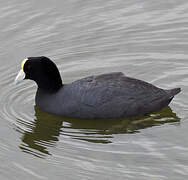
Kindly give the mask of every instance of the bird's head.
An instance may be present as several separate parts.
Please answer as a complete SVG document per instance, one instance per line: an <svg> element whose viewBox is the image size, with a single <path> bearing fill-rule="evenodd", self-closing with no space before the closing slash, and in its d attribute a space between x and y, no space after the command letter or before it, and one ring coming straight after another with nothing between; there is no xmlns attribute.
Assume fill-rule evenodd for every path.
<svg viewBox="0 0 188 180"><path fill-rule="evenodd" d="M29 79L35 81L37 84L39 89L43 89L42 90L51 92L56 91L62 86L62 82L60 74L58 69L54 62L49 59L49 58L42 56L40 57L29 57L23 60L21 64L21 69L15 79L15 83L17 83L25 79Z"/></svg>

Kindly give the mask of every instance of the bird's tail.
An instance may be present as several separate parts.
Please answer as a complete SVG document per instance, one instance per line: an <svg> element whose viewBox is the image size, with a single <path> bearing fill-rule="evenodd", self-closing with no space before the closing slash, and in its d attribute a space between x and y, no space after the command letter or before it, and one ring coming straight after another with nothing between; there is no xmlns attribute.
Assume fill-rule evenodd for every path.
<svg viewBox="0 0 188 180"><path fill-rule="evenodd" d="M170 96L170 98L172 98L177 94L181 92L181 88L173 88L175 89L171 89L166 91Z"/></svg>

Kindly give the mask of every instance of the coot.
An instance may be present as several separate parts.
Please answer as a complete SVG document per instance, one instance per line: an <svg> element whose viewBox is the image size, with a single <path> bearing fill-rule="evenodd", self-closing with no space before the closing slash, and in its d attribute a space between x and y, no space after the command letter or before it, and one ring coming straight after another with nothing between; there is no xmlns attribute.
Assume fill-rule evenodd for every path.
<svg viewBox="0 0 188 180"><path fill-rule="evenodd" d="M15 80L17 82L24 79L28 79L33 80L37 83L38 87L35 100L37 107L41 110L50 113L67 117L82 118L122 118L143 115L160 110L169 104L173 97L181 91L180 88L165 90L157 87L149 83L140 80L125 76L122 72L115 72L104 74L90 76L76 81L69 84L63 84L60 74L56 65L47 57L42 56L40 57L30 57L24 60L21 65L21 69Z"/></svg>

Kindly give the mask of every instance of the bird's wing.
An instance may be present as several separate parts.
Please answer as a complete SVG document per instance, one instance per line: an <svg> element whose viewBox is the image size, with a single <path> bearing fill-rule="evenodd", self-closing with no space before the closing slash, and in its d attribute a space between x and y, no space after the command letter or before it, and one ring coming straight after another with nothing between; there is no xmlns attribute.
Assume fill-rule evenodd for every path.
<svg viewBox="0 0 188 180"><path fill-rule="evenodd" d="M103 105L107 103L120 103L124 102L125 103L138 102L147 103L158 100L159 99L163 97L166 93L165 91L152 85L152 84L139 80L133 78L127 77L122 73L118 72L114 73L104 74L96 76L91 76L74 82L72 85L77 87L71 88L77 91L73 93L75 94L75 100L79 102L88 106L94 107L98 107Z"/></svg>

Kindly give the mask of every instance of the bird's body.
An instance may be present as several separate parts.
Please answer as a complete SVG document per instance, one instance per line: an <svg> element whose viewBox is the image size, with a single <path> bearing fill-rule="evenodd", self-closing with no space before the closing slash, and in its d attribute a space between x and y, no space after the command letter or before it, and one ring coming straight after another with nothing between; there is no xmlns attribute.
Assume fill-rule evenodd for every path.
<svg viewBox="0 0 188 180"><path fill-rule="evenodd" d="M156 111L158 111L169 104L172 99L180 90L179 88L171 90L164 90L156 87L146 82L125 76L122 72L116 72L114 73L104 74L96 76L92 76L81 79L74 82L70 84L66 84L61 87L56 93L49 93L39 88L38 88L36 96L36 104L38 108L44 111L51 113L68 117L83 118L118 118L129 117L133 116L142 115Z"/></svg>
<svg viewBox="0 0 188 180"><path fill-rule="evenodd" d="M35 100L36 100L36 106L41 110L54 114L68 117L83 118L122 118L141 115L161 110L164 107L168 105L175 95L180 92L180 88L176 88L171 90L163 90L149 83L136 79L125 76L123 73L119 72L98 75L96 76L92 76L81 79L69 84L63 84L60 74L57 67L49 58L43 56L41 57L30 57L24 60L21 65L21 69L15 80L16 81L23 79L29 79L33 80L37 83L38 87Z"/></svg>

